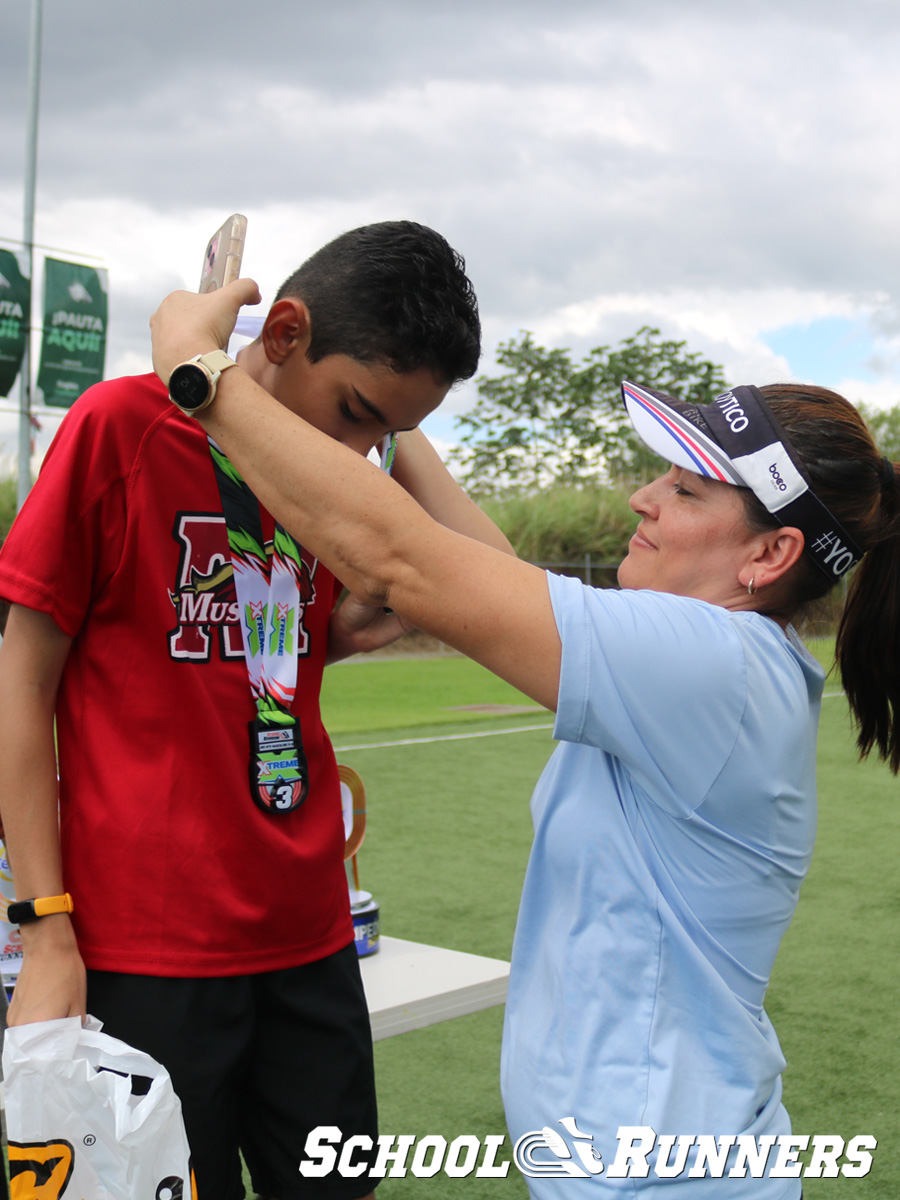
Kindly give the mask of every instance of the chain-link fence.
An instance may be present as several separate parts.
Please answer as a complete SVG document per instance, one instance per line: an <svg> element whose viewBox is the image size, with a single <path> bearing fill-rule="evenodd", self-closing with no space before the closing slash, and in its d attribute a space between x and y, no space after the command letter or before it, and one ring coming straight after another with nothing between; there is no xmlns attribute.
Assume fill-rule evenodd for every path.
<svg viewBox="0 0 900 1200"><path fill-rule="evenodd" d="M587 553L581 559L564 562L537 562L533 564L545 570L558 574L580 578L588 586L603 588L617 587L617 573L619 564L604 562Z"/></svg>

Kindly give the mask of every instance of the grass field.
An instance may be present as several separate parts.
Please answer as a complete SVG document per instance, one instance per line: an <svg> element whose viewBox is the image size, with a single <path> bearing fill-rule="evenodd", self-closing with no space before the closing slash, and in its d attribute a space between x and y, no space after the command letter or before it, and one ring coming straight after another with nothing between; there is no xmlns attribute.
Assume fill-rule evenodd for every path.
<svg viewBox="0 0 900 1200"><path fill-rule="evenodd" d="M530 840L528 801L535 781L553 746L548 728L550 714L487 715L457 706L529 702L467 660L449 657L419 661L351 662L329 672L323 704L340 760L359 770L368 790L368 835L359 857L362 884L381 904L382 933L497 957L508 958ZM883 767L856 762L845 700L832 694L824 701L820 743L820 827L816 853L798 911L779 956L767 1003L786 1054L785 1099L797 1134L874 1135L879 1139L872 1172L864 1179L804 1180L805 1200L895 1200L900 1194L900 1059L897 1016L900 817L897 783ZM505 1131L497 1082L502 1009L495 1009L376 1043L382 1131L483 1137ZM514 1167L506 1179L386 1179L378 1190L381 1197L516 1200L527 1192ZM501 730L492 737L462 737Z"/></svg>
<svg viewBox="0 0 900 1200"><path fill-rule="evenodd" d="M368 831L359 858L362 885L380 901L382 931L388 935L508 959L530 839L529 799L534 782L552 750L549 715L469 661L447 655L434 660L352 661L328 672L322 706L340 759L360 772L368 794ZM823 705L819 757L820 825L816 851L797 914L779 955L767 1002L787 1059L785 1100L797 1134L874 1135L879 1140L871 1173L865 1178L804 1179L804 1200L896 1200L900 1193L900 1044L898 1036L898 931L900 927L900 811L897 782L881 765L857 764L846 704L831 682ZM384 1133L480 1137L506 1133L497 1080L503 1009L496 1008L376 1043L381 1128ZM388 1177L377 1191L384 1200L527 1200L525 1184L514 1167L505 1179ZM489 705L526 706L524 714L490 714L472 709ZM499 1160L511 1157L507 1141Z"/></svg>

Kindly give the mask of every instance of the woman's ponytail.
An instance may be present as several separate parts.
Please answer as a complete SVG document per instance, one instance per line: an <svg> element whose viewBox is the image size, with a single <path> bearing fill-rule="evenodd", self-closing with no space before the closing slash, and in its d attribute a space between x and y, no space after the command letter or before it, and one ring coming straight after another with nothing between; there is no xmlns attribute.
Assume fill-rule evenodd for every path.
<svg viewBox="0 0 900 1200"><path fill-rule="evenodd" d="M760 390L805 465L814 490L865 553L853 574L837 634L836 655L844 687L858 727L858 746L862 757L875 749L896 774L900 769L900 484L895 465L881 456L858 409L835 392L796 383L763 386ZM785 611L798 613L824 596L832 585L805 554L785 579L787 590ZM751 493L745 499L750 520L769 525L778 518L767 513Z"/></svg>
<svg viewBox="0 0 900 1200"><path fill-rule="evenodd" d="M870 540L869 548L854 573L837 633L836 654L843 685L858 725L858 745L862 756L868 755L874 747L895 774L900 770L900 489L894 464L883 458L879 529Z"/></svg>

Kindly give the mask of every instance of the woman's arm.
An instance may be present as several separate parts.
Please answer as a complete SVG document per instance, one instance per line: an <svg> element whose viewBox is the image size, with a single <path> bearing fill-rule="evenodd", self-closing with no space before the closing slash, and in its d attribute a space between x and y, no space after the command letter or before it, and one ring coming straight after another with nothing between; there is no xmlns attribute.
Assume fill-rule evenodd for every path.
<svg viewBox="0 0 900 1200"><path fill-rule="evenodd" d="M468 496L451 475L430 442L420 429L403 432L398 439L392 477L441 525L510 554L515 552L507 539L494 523ZM349 593L334 612L330 621L327 663L332 663L353 654L370 653L394 642L412 628L410 624L380 606L366 605Z"/></svg>
<svg viewBox="0 0 900 1200"><path fill-rule="evenodd" d="M548 708L556 707L561 649L544 573L496 548L474 541L435 522L410 496L372 464L300 420L261 389L237 366L221 375L214 403L198 417L236 466L264 505L363 601L393 608L403 619L472 657ZM165 383L176 364L225 342L240 305L259 296L253 283L245 280L204 296L178 292L167 298L152 320L155 369Z"/></svg>

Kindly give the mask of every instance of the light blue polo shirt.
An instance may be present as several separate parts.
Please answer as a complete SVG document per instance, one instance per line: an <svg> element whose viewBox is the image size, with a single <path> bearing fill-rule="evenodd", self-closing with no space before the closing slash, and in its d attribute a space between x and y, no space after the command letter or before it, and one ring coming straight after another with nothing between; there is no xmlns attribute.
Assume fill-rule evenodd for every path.
<svg viewBox="0 0 900 1200"><path fill-rule="evenodd" d="M555 737L560 741L531 800L535 834L515 936L502 1055L502 1087L512 1139L572 1116L608 1165L615 1160L620 1126L650 1126L659 1135L789 1134L789 1119L780 1101L784 1057L762 1004L779 943L793 915L816 835L815 743L824 672L795 637L762 616L650 591L591 590L571 578L549 576L550 595L564 650ZM611 1179L604 1173L590 1179L528 1180L535 1198L619 1196L788 1200L800 1195L800 1179L688 1178L689 1163L678 1178Z"/></svg>

